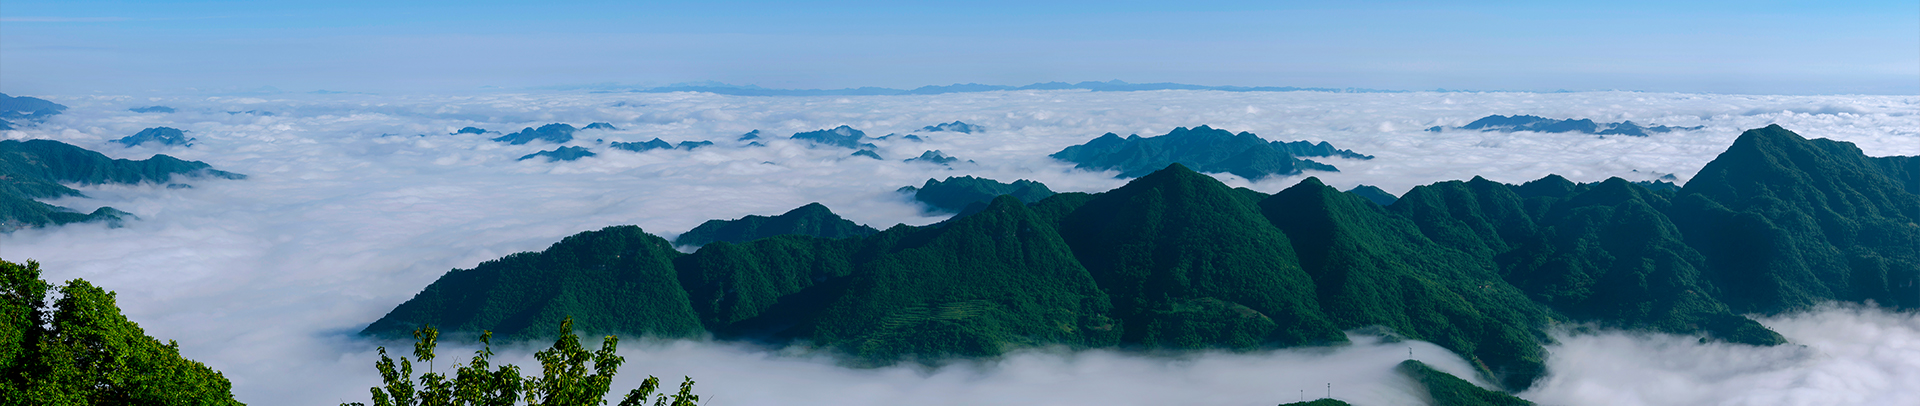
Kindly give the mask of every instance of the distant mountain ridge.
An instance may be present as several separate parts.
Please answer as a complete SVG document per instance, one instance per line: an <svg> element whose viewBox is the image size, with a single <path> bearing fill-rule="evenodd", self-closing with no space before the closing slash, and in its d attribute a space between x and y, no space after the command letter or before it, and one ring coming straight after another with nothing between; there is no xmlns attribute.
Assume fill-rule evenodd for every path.
<svg viewBox="0 0 1920 406"><path fill-rule="evenodd" d="M846 220L819 203L811 203L773 217L752 215L733 220L710 220L676 238L674 244L682 246L701 246L718 241L740 243L782 235L801 235L833 239L865 236L877 233L875 229Z"/></svg>
<svg viewBox="0 0 1920 406"><path fill-rule="evenodd" d="M1385 206L1310 178L1272 195L1229 187L1178 162L1104 193L1058 193L1030 203L1002 194L971 214L923 227L898 225L865 237L817 238L805 232L712 243L688 255L630 225L580 233L538 253L521 253L448 274L362 332L398 338L422 323L457 332L491 330L506 337L545 338L522 327L571 315L592 331L683 337L700 334L778 344L799 343L834 351L859 364L994 356L1025 347L1240 350L1347 342L1342 331L1381 327L1397 336L1431 342L1462 356L1485 377L1517 392L1543 376L1550 327L1570 323L1703 336L1710 340L1757 345L1780 345L1784 338L1743 314L1772 314L1832 300L1920 309L1920 198L1906 189L1910 157L1868 158L1849 143L1803 138L1776 125L1748 131L1682 188L1655 190L1617 178L1582 185L1554 175L1515 186L1477 178L1416 187ZM1476 392L1414 366L1403 368L1428 389L1498 404L1511 399Z"/></svg>
<svg viewBox="0 0 1920 406"><path fill-rule="evenodd" d="M1574 132L1601 135L1623 135L1639 137L1647 137L1651 133L1664 133L1674 131L1690 131L1704 128L1703 126L1687 127L1651 126L1646 127L1627 121L1615 123L1597 123L1590 119L1568 119L1560 120L1528 115L1505 116L1501 115L1489 115L1456 129L1511 132L1518 131L1526 131L1556 133ZM1436 125L1425 130L1429 132L1440 132L1446 128Z"/></svg>
<svg viewBox="0 0 1920 406"><path fill-rule="evenodd" d="M740 86L717 83L695 83L626 90L627 92L646 93L696 92L738 96L881 96L926 95L1018 90L1086 90L1103 92L1174 90L1204 90L1234 92L1287 92L1302 91L1348 93L1395 93L1403 91L1354 88L1323 88L1280 86L1213 86L1170 83L1129 83L1117 80L1103 81L1085 81L1077 83L1055 82L1036 83L1022 86L990 85L973 83L935 86L931 85L910 89L900 89L877 87L868 87L833 89L773 89L750 85ZM612 92L604 90L595 92Z"/></svg>
<svg viewBox="0 0 1920 406"><path fill-rule="evenodd" d="M1086 143L1069 147L1049 156L1059 160L1076 164L1075 168L1098 171L1115 170L1120 178L1140 177L1174 163L1184 164L1198 171L1210 173L1229 173L1252 180L1259 180L1269 176L1298 174L1306 170L1338 172L1334 166L1296 157L1301 156L1336 156L1369 159L1373 157L1334 148L1325 142L1314 144L1303 141L1292 143L1265 140L1249 132L1235 133L1202 125L1194 128L1178 127L1163 135L1144 138L1136 134L1123 138L1113 133L1108 133Z"/></svg>
<svg viewBox="0 0 1920 406"><path fill-rule="evenodd" d="M165 155L157 155L145 160L112 159L100 153L52 140L0 141L0 231L80 222L101 221L115 222L131 215L116 209L103 207L86 214L40 202L35 199L84 196L81 192L65 185L170 183L176 176L245 179L244 175L212 169L210 165L196 161L184 161Z"/></svg>

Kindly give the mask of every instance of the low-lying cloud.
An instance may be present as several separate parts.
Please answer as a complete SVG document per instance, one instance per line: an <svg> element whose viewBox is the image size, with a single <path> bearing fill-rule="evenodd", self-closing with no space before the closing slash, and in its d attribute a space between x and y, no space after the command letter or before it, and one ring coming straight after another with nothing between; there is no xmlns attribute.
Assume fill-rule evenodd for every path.
<svg viewBox="0 0 1920 406"><path fill-rule="evenodd" d="M1038 180L1059 191L1102 191L1125 183L1109 174L1078 171L1045 156L1107 132L1159 135L1174 127L1205 124L1275 140L1322 140L1378 158L1367 161L1329 159L1342 173L1308 173L1340 188L1369 183L1398 194L1415 185L1476 176L1517 183L1555 172L1581 182L1619 176L1641 181L1669 173L1687 179L1746 129L1777 123L1804 135L1856 142L1871 155L1920 155L1919 98L1908 96L1733 96L1627 93L1413 93L1399 94L1025 91L889 97L733 97L702 94L523 94L472 96L297 95L287 99L80 97L43 96L72 107L38 127L2 133L7 139L52 138L128 159L164 153L249 175L244 181L202 180L183 190L150 185L83 187L90 197L53 201L78 210L110 205L141 217L121 228L79 224L0 235L0 258L42 260L49 280L85 278L119 293L120 305L153 336L180 341L183 354L226 372L243 402L267 405L364 401L375 381L371 343L353 334L446 272L519 251L539 250L569 234L628 223L669 238L708 219L777 214L815 200L858 222L880 227L937 222L893 189L951 175ZM1404 345L1242 354L1202 354L1176 361L1107 352L1019 354L998 362L925 371L908 368L847 371L822 360L701 342L641 343L629 338L627 377L692 375L719 404L864 403L969 403L1272 404L1312 395L1327 382L1295 384L1296 378L1333 379L1335 395L1364 404L1403 404L1390 373L1381 368L1329 369L1332 364L1402 360ZM1577 361L1584 352L1635 351L1650 360L1683 359L1677 353L1720 351L1679 338L1601 335L1565 337L1557 348L1553 381L1527 396L1552 403L1595 404L1587 395L1640 399L1597 389L1639 384L1580 374L1618 360ZM1492 113L1705 127L1644 138L1530 133L1422 132L1427 126L1463 124ZM774 137L847 124L877 136L957 120L987 128L982 134L920 133L928 142L878 141L884 160L846 157L852 149L815 148L779 138L752 149L733 139L754 128ZM513 161L554 144L507 145L486 140L499 135L446 135L466 125L507 132L554 122L611 122L621 131L581 131L572 143L601 154L571 162ZM108 142L157 125L181 128L199 140L192 148L122 147ZM1668 368L1707 387L1772 365L1798 372L1825 364L1788 362L1729 370ZM693 150L617 151L595 141L643 141L658 137L666 141L713 140L718 145ZM899 162L934 149L978 164L948 168ZM1300 176L1253 181L1220 174L1227 183L1272 193L1301 180ZM1793 318L1765 321L1812 350L1778 347L1761 351L1820 351L1818 335L1795 336ZM1894 328L1902 315L1891 321L1861 316L1854 328ZM1731 389L1675 399L1744 399ZM139 114L127 107L174 106L176 114ZM1817 374L1863 387L1875 388L1869 379ZM1910 352L1877 358L1920 364ZM1806 114L1835 105L1858 113ZM1068 387L1085 399L1045 391ZM1867 363L1844 351L1832 359Z"/></svg>
<svg viewBox="0 0 1920 406"><path fill-rule="evenodd" d="M1549 376L1522 396L1546 404L1683 405L1882 405L1911 404L1920 398L1920 314L1844 305L1829 305L1809 311L1758 319L1784 336L1793 344L1771 347L1701 342L1695 337L1648 333L1612 332L1561 336L1559 345L1550 346Z"/></svg>

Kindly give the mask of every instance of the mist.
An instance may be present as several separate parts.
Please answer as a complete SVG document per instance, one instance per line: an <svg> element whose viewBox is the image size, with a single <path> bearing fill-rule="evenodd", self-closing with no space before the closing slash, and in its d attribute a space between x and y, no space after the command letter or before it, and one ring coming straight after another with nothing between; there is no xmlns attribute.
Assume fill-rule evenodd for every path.
<svg viewBox="0 0 1920 406"><path fill-rule="evenodd" d="M362 339L355 333L448 271L522 251L539 250L569 234L627 223L669 238L708 219L775 214L818 201L854 221L878 227L936 223L895 188L951 176L1038 180L1057 191L1102 191L1125 184L1110 173L1078 171L1045 155L1109 132L1150 136L1203 124L1278 141L1312 140L1376 156L1374 160L1323 159L1341 173L1307 173L1341 189L1368 183L1399 195L1415 185L1477 176L1513 184L1555 173L1580 182L1690 177L1746 129L1777 123L1803 135L1854 142L1872 156L1920 154L1920 98L1909 96L1750 96L1630 93L1404 93L1400 94L1022 91L891 97L735 97L701 94L286 95L273 98L76 96L38 95L72 107L39 126L1 133L6 139L55 139L121 158L144 159L158 152L249 175L247 180L192 180L184 190L148 184L80 187L89 196L48 202L84 211L108 205L140 216L121 228L81 224L0 234L0 258L41 261L50 282L82 278L115 292L125 313L154 337L179 341L183 355L225 372L241 402L263 405L364 401L376 383L373 347L405 344ZM1104 351L1034 350L987 362L923 368L845 369L824 355L770 351L706 341L658 341L628 336L621 353L629 358L616 388L631 388L647 375L694 377L713 404L981 404L1275 404L1326 391L1357 404L1391 405L1419 402L1390 367L1406 357L1407 344L1374 344L1251 353L1203 353L1171 358ZM1914 316L1848 308L1762 319L1799 346L1762 348L1699 344L1693 338L1619 333L1569 334L1552 347L1551 376L1525 397L1551 404L1822 404L1821 391L1864 393L1862 401L1916 398L1891 388L1915 387ZM1425 127L1461 125L1491 113L1704 127L1643 138L1539 133L1423 132ZM466 125L507 133L550 123L613 123L620 131L580 131L572 143L600 154L569 163L514 160L557 144L510 145L486 140L501 134L447 135ZM844 124L874 135L917 133L928 142L877 141L883 160L847 157L853 150L806 146L784 136ZM177 127L198 140L191 148L123 147L107 142L155 125ZM667 141L712 140L716 145L691 151L620 152L595 141L645 141L657 137ZM1427 344L1413 343L1415 357L1472 380L1459 358ZM1254 181L1218 174L1228 184L1272 193L1299 182L1304 175ZM935 149L973 163L947 167L899 161ZM919 127L958 120L988 128L982 133L918 132ZM772 137L765 147L748 147L734 138L755 128ZM128 107L173 106L177 114L139 114ZM442 369L471 349L443 348ZM529 349L507 349L502 358L529 360Z"/></svg>

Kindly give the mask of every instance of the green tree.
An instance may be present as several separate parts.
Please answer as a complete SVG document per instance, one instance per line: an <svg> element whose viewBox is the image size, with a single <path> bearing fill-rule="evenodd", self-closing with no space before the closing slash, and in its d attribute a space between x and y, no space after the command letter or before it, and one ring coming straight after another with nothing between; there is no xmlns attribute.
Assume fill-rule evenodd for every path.
<svg viewBox="0 0 1920 406"><path fill-rule="evenodd" d="M451 379L432 368L439 331L430 325L415 330L414 360L401 356L397 361L388 355L384 347L378 347L381 358L375 365L383 379L383 386L370 388L375 406L506 406L518 404L550 406L603 405L612 380L624 358L616 354L618 336L605 336L599 350L588 351L573 330L573 318L567 317L560 325L560 336L552 346L535 354L541 365L542 375L521 377L519 367L509 364L493 368L490 362L493 353L490 348L492 332L484 332L479 339L483 346L468 364L455 366L455 376ZM677 393L654 395L659 386L658 378L650 376L639 387L631 390L624 396L620 406L641 406L651 399L654 406L694 406L700 397L691 393L694 382L690 377L682 382ZM412 360L429 362L428 370L417 379L412 378ZM343 405L364 406L360 402Z"/></svg>
<svg viewBox="0 0 1920 406"><path fill-rule="evenodd" d="M219 371L180 356L177 342L164 343L145 335L142 329L119 312L113 293L76 278L58 289L60 296L50 309L45 304L51 285L41 280L38 262L29 261L24 265L0 260L0 333L0 384L10 389L0 393L0 405L92 405L96 404L189 405L241 405L232 398L230 384Z"/></svg>

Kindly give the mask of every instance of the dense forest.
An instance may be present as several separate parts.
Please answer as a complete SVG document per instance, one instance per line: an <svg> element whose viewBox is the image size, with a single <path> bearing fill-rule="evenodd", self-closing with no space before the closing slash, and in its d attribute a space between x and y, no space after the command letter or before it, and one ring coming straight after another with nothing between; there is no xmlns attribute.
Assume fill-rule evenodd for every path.
<svg viewBox="0 0 1920 406"><path fill-rule="evenodd" d="M41 279L39 264L28 260L24 265L0 260L0 389L0 405L240 405L232 396L230 383L220 372L181 356L176 342L154 339L120 313L114 294L78 278L57 288Z"/></svg>
<svg viewBox="0 0 1920 406"><path fill-rule="evenodd" d="M1747 131L1682 188L1657 190L1616 178L1582 185L1554 175L1515 186L1478 178L1419 186L1385 206L1310 178L1272 195L1231 187L1177 162L1106 193L1059 193L1031 203L1003 195L977 211L924 227L898 225L871 235L832 239L793 233L738 242L715 241L688 255L634 226L609 227L568 237L544 251L517 254L450 272L364 330L365 335L400 338L428 323L454 333L493 332L512 339L552 339L549 327L571 315L582 331L684 337L702 334L774 344L804 342L861 364L987 356L1036 345L1147 350L1217 348L1242 350L1346 343L1345 330L1376 326L1453 350L1508 390L1524 390L1543 374L1548 328L1565 322L1703 336L1707 339L1756 345L1784 344L1782 336L1743 316L1804 309L1824 301L1866 302L1906 310L1920 305L1920 167L1912 157L1871 158L1849 143L1803 137L1777 126Z"/></svg>
<svg viewBox="0 0 1920 406"><path fill-rule="evenodd" d="M83 196L81 192L66 185L169 183L177 177L207 177L229 179L245 179L244 175L212 169L210 165L197 161L185 161L165 155L157 155L145 160L112 159L102 154L76 146L52 140L0 141L0 231L88 221L118 221L130 215L109 207L99 208L88 214L41 202L35 199Z"/></svg>

